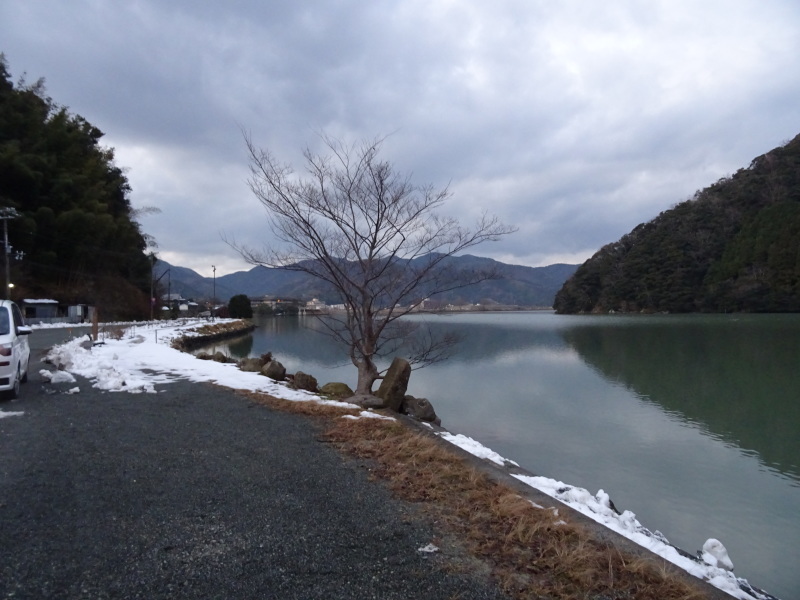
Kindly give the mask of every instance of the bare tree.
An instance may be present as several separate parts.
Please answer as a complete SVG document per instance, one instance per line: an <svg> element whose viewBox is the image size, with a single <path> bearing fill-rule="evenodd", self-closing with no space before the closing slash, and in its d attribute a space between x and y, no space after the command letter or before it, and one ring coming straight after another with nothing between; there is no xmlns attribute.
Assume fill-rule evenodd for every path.
<svg viewBox="0 0 800 600"><path fill-rule="evenodd" d="M251 263L303 272L327 282L340 297L346 311L323 319L327 331L345 345L350 359L358 370L357 394L370 394L375 381L383 376L375 361L393 353L408 339L415 324L399 320L419 306L426 297L482 281L494 275L488 272L465 273L452 268L452 256L483 241L493 241L514 230L484 213L472 229L463 227L453 218L438 216L435 212L450 195L447 189L437 190L430 186L416 186L378 157L383 138L347 146L337 139L321 136L330 153L324 156L304 151L307 174L299 177L290 166L278 162L270 153L255 146L249 134L244 135L250 158L251 177L247 183L268 212L271 229L281 244L262 251L233 245ZM408 357L412 364L428 364L442 359L454 339L421 336Z"/></svg>

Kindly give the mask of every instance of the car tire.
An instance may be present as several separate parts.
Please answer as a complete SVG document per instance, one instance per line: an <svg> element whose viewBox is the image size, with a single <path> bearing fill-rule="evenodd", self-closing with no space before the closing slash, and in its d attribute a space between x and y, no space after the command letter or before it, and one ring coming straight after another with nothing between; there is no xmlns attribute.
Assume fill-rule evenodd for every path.
<svg viewBox="0 0 800 600"><path fill-rule="evenodd" d="M21 383L27 383L28 379L28 374L27 370L23 373L22 374L20 380Z"/></svg>

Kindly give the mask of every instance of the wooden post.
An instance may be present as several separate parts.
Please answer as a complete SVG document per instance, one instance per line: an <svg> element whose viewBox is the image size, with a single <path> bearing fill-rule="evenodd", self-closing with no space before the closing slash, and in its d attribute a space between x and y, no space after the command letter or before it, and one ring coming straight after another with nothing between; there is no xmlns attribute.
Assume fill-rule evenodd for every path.
<svg viewBox="0 0 800 600"><path fill-rule="evenodd" d="M92 337L94 341L98 341L99 334L98 311L96 306L93 312L92 323Z"/></svg>

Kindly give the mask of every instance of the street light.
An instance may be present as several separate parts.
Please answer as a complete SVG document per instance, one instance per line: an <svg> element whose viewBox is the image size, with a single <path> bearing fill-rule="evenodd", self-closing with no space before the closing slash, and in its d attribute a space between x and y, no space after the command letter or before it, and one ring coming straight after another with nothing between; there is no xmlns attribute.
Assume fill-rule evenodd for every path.
<svg viewBox="0 0 800 600"><path fill-rule="evenodd" d="M213 284L212 303L211 312L212 322L214 321L215 313L215 301L216 299L215 276L216 269L215 265L212 265L213 279Z"/></svg>
<svg viewBox="0 0 800 600"><path fill-rule="evenodd" d="M7 224L8 220L19 217L21 215L14 208L8 207L0 208L0 218L3 222L4 236L5 262L6 295L6 299L10 299L10 292L11 288L10 281L10 274L9 259L10 247L8 241L8 237Z"/></svg>

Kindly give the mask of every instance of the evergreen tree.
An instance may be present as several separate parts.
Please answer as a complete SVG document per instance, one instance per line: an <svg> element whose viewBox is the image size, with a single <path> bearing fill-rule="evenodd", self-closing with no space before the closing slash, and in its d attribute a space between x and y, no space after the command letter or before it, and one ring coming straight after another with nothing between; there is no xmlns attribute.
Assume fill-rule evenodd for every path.
<svg viewBox="0 0 800 600"><path fill-rule="evenodd" d="M622 311L627 312L724 312L735 311L758 312L800 312L800 135L791 141L753 160L750 166L696 193L694 197L662 213L650 222L638 226L615 243L605 246L579 268L556 295L554 306L561 313Z"/></svg>
<svg viewBox="0 0 800 600"><path fill-rule="evenodd" d="M147 241L134 217L129 198L131 190L123 171L115 164L113 149L100 146L103 133L81 116L73 115L46 96L42 79L30 86L21 81L15 86L12 82L4 56L0 53L0 207L13 207L21 216L8 222L12 255L22 259L12 262L12 278L20 295L53 297L63 302L96 304L104 317L135 317L146 313L150 268L145 252Z"/></svg>
<svg viewBox="0 0 800 600"><path fill-rule="evenodd" d="M253 317L253 311L249 298L245 294L240 294L232 297L229 302L228 307L229 316L232 318L241 318L248 319Z"/></svg>

